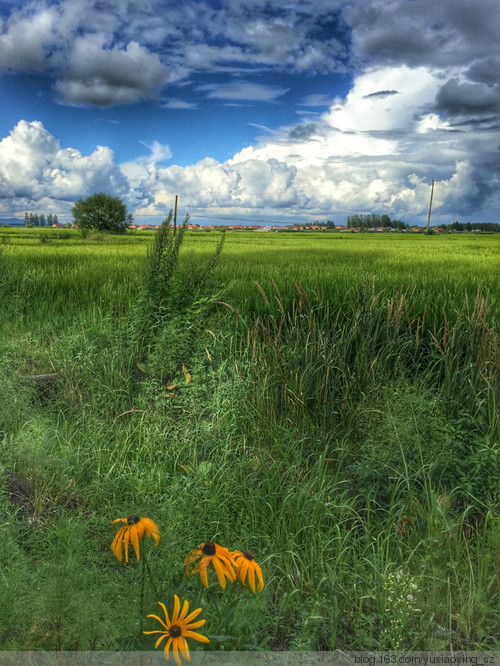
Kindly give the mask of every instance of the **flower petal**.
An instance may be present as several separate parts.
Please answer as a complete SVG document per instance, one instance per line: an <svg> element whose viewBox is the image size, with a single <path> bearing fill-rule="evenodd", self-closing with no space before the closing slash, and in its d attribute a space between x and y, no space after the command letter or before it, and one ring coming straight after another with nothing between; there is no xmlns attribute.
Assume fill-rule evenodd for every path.
<svg viewBox="0 0 500 666"><path fill-rule="evenodd" d="M200 549L196 549L196 550L189 551L191 552L185 557L184 561L184 565L187 566L196 560L200 558L203 554L201 550Z"/></svg>
<svg viewBox="0 0 500 666"><path fill-rule="evenodd" d="M253 562L250 562L250 563L248 567L248 581L250 588L255 595L255 571L253 565L252 567Z"/></svg>
<svg viewBox="0 0 500 666"><path fill-rule="evenodd" d="M128 548L130 537L130 527L126 527L124 533L124 541L125 559L128 564Z"/></svg>
<svg viewBox="0 0 500 666"><path fill-rule="evenodd" d="M172 624L170 621L169 615L166 606L162 602L158 602L164 613L165 617L166 623L168 626L168 628L170 628Z"/></svg>
<svg viewBox="0 0 500 666"><path fill-rule="evenodd" d="M225 559L214 558L213 563L215 568L217 572L219 571L231 581L233 582L236 580L236 576L234 570L230 564L227 564Z"/></svg>
<svg viewBox="0 0 500 666"><path fill-rule="evenodd" d="M213 558L213 564L216 572L219 583L224 590L226 586L225 569L221 563L217 558Z"/></svg>
<svg viewBox="0 0 500 666"><path fill-rule="evenodd" d="M206 621L207 620L203 619L196 622L188 624L183 626L183 632L185 635L185 631L198 628L203 625L204 625Z"/></svg>
<svg viewBox="0 0 500 666"><path fill-rule="evenodd" d="M155 644L155 649L157 649L163 640L168 637L168 633L163 633L163 635L158 638Z"/></svg>
<svg viewBox="0 0 500 666"><path fill-rule="evenodd" d="M152 614L150 614L146 616L149 617L150 617L160 622L163 627L168 631L170 627L170 624L168 627L165 623L161 618L156 615Z"/></svg>
<svg viewBox="0 0 500 666"><path fill-rule="evenodd" d="M173 637L169 637L165 645L164 650L164 654L166 659L168 660L169 658L169 648L173 641Z"/></svg>
<svg viewBox="0 0 500 666"><path fill-rule="evenodd" d="M187 661L191 661L191 659L188 645L183 635L181 635L178 639L181 650L182 655Z"/></svg>
<svg viewBox="0 0 500 666"><path fill-rule="evenodd" d="M143 522L143 521L142 517L138 522L134 524L134 526L137 532L138 538L140 541L143 537L145 532L145 526Z"/></svg>
<svg viewBox="0 0 500 666"><path fill-rule="evenodd" d="M236 564L232 558L229 558L221 554L215 556L223 566L226 571L227 571L226 575L230 580L235 581L236 579L236 575L234 569Z"/></svg>
<svg viewBox="0 0 500 666"><path fill-rule="evenodd" d="M179 649L179 638L174 638L173 641L172 645L173 655L175 660L178 665L178 666L182 666L182 663L178 653Z"/></svg>
<svg viewBox="0 0 500 666"><path fill-rule="evenodd" d="M188 637L186 638L191 638L199 642L205 643L209 643L210 641L211 640L201 634L188 630L187 631L183 631L183 636Z"/></svg>
<svg viewBox="0 0 500 666"><path fill-rule="evenodd" d="M236 575L235 571L233 567L233 564L230 560L225 566L227 571L227 575L229 579L233 582L236 580Z"/></svg>
<svg viewBox="0 0 500 666"><path fill-rule="evenodd" d="M153 536L156 546L160 538L159 528L154 521L148 518L141 518L141 522L143 523L145 530L146 535L149 537Z"/></svg>
<svg viewBox="0 0 500 666"><path fill-rule="evenodd" d="M120 562L122 560L123 540L123 533L126 528L122 526L118 530L115 536L111 545L111 549L113 553L117 558Z"/></svg>
<svg viewBox="0 0 500 666"><path fill-rule="evenodd" d="M223 547L218 544L215 544L216 554L219 557L225 557L229 559L231 559L231 554L227 548Z"/></svg>
<svg viewBox="0 0 500 666"><path fill-rule="evenodd" d="M208 589L209 585L208 584L207 567L204 567L200 569L200 579L203 585Z"/></svg>
<svg viewBox="0 0 500 666"><path fill-rule="evenodd" d="M254 562L254 567L259 583L258 582L258 587L259 593L264 588L264 584L262 571L260 566L259 566L257 562Z"/></svg>
<svg viewBox="0 0 500 666"><path fill-rule="evenodd" d="M189 608L189 602L186 600L184 600L182 610L180 615L177 621L180 624L184 624L185 620L185 617Z"/></svg>
<svg viewBox="0 0 500 666"><path fill-rule="evenodd" d="M212 560L214 556L204 556L195 566L192 571L192 573L196 573L202 569L203 568L207 568Z"/></svg>
<svg viewBox="0 0 500 666"><path fill-rule="evenodd" d="M137 526L135 524L131 526L130 531L130 538L137 560L141 559L140 558L139 547L139 538Z"/></svg>
<svg viewBox="0 0 500 666"><path fill-rule="evenodd" d="M240 581L243 585L245 585L245 581L247 574L249 566L249 562L250 561L245 558L244 558L239 569L238 577Z"/></svg>
<svg viewBox="0 0 500 666"><path fill-rule="evenodd" d="M172 616L172 625L177 625L178 623L178 619L180 607L180 601L178 596L174 594L174 608Z"/></svg>
<svg viewBox="0 0 500 666"><path fill-rule="evenodd" d="M116 523L121 522L126 524L127 522L127 518L121 518L114 520L111 522Z"/></svg>
<svg viewBox="0 0 500 666"><path fill-rule="evenodd" d="M201 613L203 609L202 608L198 608L191 613L185 618L184 623L186 625L190 623L193 620Z"/></svg>

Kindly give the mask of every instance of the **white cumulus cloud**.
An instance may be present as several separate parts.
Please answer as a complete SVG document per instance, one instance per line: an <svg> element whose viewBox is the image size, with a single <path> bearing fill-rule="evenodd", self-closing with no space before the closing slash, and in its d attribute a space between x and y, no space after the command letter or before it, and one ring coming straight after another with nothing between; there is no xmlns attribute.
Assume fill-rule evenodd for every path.
<svg viewBox="0 0 500 666"><path fill-rule="evenodd" d="M21 120L6 138L0 141L0 198L10 202L10 210L17 209L24 204L33 204L48 199L60 203L65 210L69 210L69 203L97 191L102 191L119 196L128 190L128 184L122 172L114 163L113 151L107 147L98 146L94 152L87 156L82 156L79 151L71 148L61 148L58 139L45 129L41 122Z"/></svg>
<svg viewBox="0 0 500 666"><path fill-rule="evenodd" d="M346 100L338 100L316 121L283 128L245 148L223 163L208 159L191 166L156 167L146 175L150 196L147 210L151 214L157 205L167 206L177 194L181 195L186 206L207 213L211 211L256 212L295 215L344 215L355 212L386 212L394 218L424 222L427 214L431 179L436 180L434 206L435 215L445 220L477 212L478 208L490 195L481 184L481 163L498 160L498 151L487 132L475 134L473 143L467 131L459 131L431 111L443 79L424 68L402 66L375 69L358 76ZM136 173L135 190L141 191L141 177Z"/></svg>
<svg viewBox="0 0 500 666"><path fill-rule="evenodd" d="M102 146L86 157L70 147L61 148L59 141L38 122L21 121L0 144L0 195L15 211L26 201L41 201L45 197L67 203L97 191L105 191L122 196L131 210L144 215L164 215L172 206L176 195L180 194L183 209L200 214L262 215L267 219L271 216L329 217L342 222L348 214L359 212L385 213L408 222L426 223L431 179L435 180L433 220L448 222L463 216L479 219L483 211L498 210L498 189L492 176L499 162L498 142L492 141L492 132L478 127L472 135L467 125L461 126L435 112L436 99L443 84L443 78L424 67L391 66L372 69L359 75L346 98L335 100L328 110L314 119L268 133L223 163L209 157L189 166L161 164L171 157L169 146L157 141L144 143L146 155L130 162L115 166L112 150Z"/></svg>

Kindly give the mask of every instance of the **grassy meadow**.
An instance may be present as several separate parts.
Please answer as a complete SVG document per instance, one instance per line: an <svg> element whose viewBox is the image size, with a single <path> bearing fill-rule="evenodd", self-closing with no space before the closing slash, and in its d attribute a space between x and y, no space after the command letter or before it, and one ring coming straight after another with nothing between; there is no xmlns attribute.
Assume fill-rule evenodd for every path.
<svg viewBox="0 0 500 666"><path fill-rule="evenodd" d="M500 431L499 408L500 235L452 235L228 232L221 249L219 233L192 232L162 238L147 232L82 237L76 230L0 229L0 484L2 556L0 563L0 650L153 650L155 637L141 632L158 628L150 617L161 600L171 611L174 593L202 611L207 624L197 630L211 639L206 645L189 640L190 649L263 650L402 649L500 650ZM207 591L196 574L186 577L183 564L186 554L208 541L252 553L264 572L264 589L255 593L237 581L222 589L210 564ZM157 547L146 536L140 543L140 561L119 562L109 548L119 526L111 521L129 516L148 517L158 524L161 537Z"/></svg>

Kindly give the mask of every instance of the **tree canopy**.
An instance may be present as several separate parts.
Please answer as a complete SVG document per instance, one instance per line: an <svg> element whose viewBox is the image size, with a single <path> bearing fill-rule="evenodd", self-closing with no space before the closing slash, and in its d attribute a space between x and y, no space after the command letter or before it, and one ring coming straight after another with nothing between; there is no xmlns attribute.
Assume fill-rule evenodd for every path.
<svg viewBox="0 0 500 666"><path fill-rule="evenodd" d="M347 228L357 228L366 229L375 227L384 228L404 229L409 227L405 223L399 220L391 220L390 216L386 214L381 215L377 214L363 214L357 215L351 215L347 217Z"/></svg>
<svg viewBox="0 0 500 666"><path fill-rule="evenodd" d="M132 222L133 218L131 214L127 214L127 210L125 205L119 197L115 197L101 193L97 193L85 199L78 200L72 208L72 212L75 222L84 234L91 230L102 231L108 231L118 233L123 233Z"/></svg>

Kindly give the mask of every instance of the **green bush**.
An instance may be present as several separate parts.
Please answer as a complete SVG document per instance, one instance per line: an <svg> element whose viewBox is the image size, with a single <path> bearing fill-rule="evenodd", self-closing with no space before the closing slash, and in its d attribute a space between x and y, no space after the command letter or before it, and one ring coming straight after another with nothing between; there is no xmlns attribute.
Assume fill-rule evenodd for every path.
<svg viewBox="0 0 500 666"><path fill-rule="evenodd" d="M132 215L127 213L127 209L120 198L102 193L98 193L84 199L79 199L72 208L72 212L75 223L85 237L91 230L102 231L107 231L117 233L124 233L133 220Z"/></svg>

